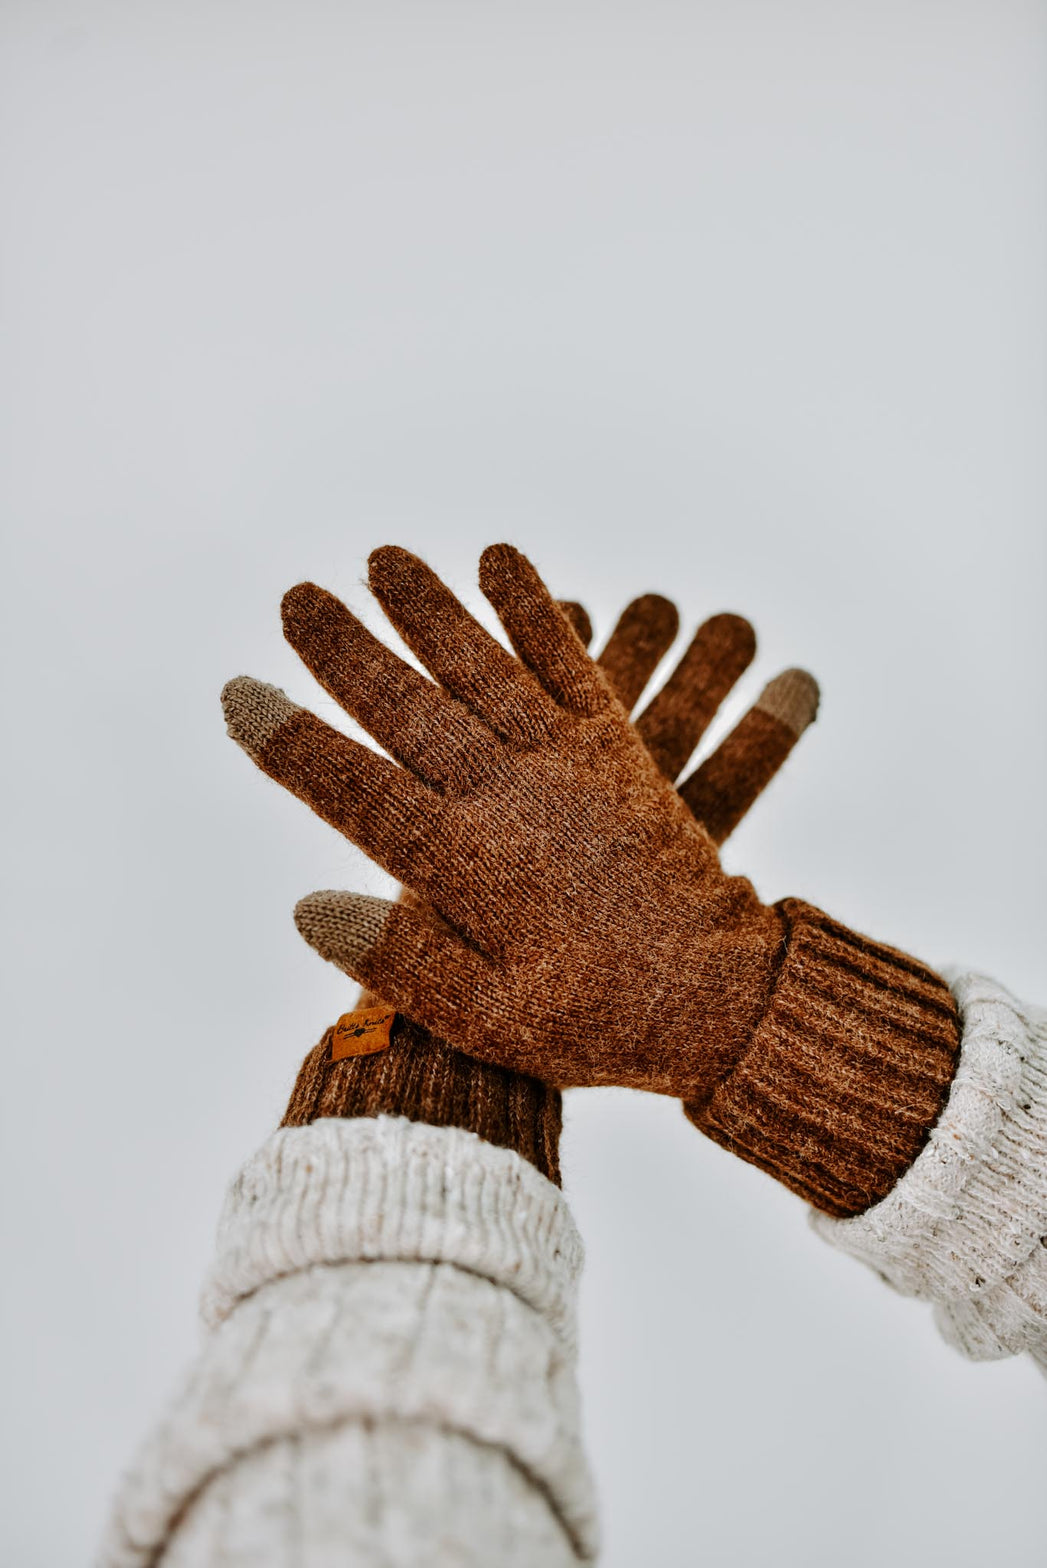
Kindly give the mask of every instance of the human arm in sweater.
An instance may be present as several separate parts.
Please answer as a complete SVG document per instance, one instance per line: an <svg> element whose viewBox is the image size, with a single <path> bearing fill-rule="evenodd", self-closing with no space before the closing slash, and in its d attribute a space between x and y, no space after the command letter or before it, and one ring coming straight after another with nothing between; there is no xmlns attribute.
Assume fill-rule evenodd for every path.
<svg viewBox="0 0 1047 1568"><path fill-rule="evenodd" d="M662 774L657 725L629 730L626 714L569 631L528 562L506 546L484 552L480 578L519 656L514 665L420 561L399 550L376 551L370 580L387 614L438 682L420 684L329 595L304 585L285 599L286 633L323 684L402 763L400 769L346 743L271 687L234 681L226 696L230 730L260 765L427 898L443 918L442 926L350 893L315 894L299 906L299 927L321 954L410 1009L475 1055L535 1071L562 1083L616 1082L680 1096L696 1126L808 1199L860 1248L866 1214L878 1224L903 1180L909 1194L935 1157L933 1129L948 1122L969 1075L971 1025L943 977L915 958L864 937L798 899L766 907L742 878L725 878L706 834L680 813L696 774L673 799ZM978 1141L963 1155L992 1167L989 1228L1016 1202L1022 1237L1043 1236L1037 1172L1043 1163L1033 1126L1018 1163L1024 1174L1018 1194L1001 1149ZM1003 1048L1023 1060L1040 1052L1036 1025L1016 1024L1028 1042ZM1009 1150L1014 1131L1008 1106L993 1102ZM973 1270L974 1290L1004 1277ZM1027 1240L1015 1245L1025 1259L1037 1257ZM1019 1089L1022 1117L1035 1104Z"/></svg>
<svg viewBox="0 0 1047 1568"><path fill-rule="evenodd" d="M432 1560L468 1568L565 1568L596 1554L595 1507L579 1433L575 1357L575 1289L581 1262L581 1245L562 1194L528 1160L462 1129L383 1116L324 1119L279 1129L241 1169L226 1199L215 1262L203 1295L204 1345L176 1400L143 1448L120 1488L99 1560L100 1568L242 1568L413 1567Z"/></svg>
<svg viewBox="0 0 1047 1568"><path fill-rule="evenodd" d="M840 1219L812 1210L814 1229L832 1244L864 1262L901 1293L933 1303L935 1322L946 1340L970 1359L997 1359L1028 1352L1041 1371L1047 1374L1047 1012L1025 1005L995 981L976 973L952 971L947 976L962 1028L960 1050L941 1115L928 1123L922 1150L882 1199L854 1216Z"/></svg>
<svg viewBox="0 0 1047 1568"><path fill-rule="evenodd" d="M203 1298L206 1344L177 1402L144 1448L121 1489L101 1560L107 1567L252 1564L252 1568L358 1563L394 1568L431 1561L552 1568L593 1555L596 1519L577 1428L573 1293L582 1253L559 1185L560 1092L536 1079L466 1056L398 1014L386 1050L337 1057L332 1027L303 1061L281 1127L239 1174L226 1201L216 1262ZM700 778L713 830L724 838L773 776L814 712L813 682L799 677L800 708L774 713L779 677L710 759ZM752 630L738 617L719 617L698 630L655 712L665 746L687 752L752 653ZM649 594L627 606L602 656L608 675L632 704L676 633L675 608ZM571 620L588 640L587 616L572 604Z"/></svg>

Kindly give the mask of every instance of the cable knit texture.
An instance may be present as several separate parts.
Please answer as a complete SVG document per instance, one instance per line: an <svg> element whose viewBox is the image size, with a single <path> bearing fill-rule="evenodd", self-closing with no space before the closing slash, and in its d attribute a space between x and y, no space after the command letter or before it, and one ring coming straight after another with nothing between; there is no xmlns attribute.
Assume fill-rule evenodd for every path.
<svg viewBox="0 0 1047 1568"><path fill-rule="evenodd" d="M923 1151L887 1197L858 1216L842 1220L814 1213L813 1227L832 1244L865 1261L901 1293L933 1301L936 1321L946 1340L972 1359L996 1359L1028 1351L1047 1373L1047 1013L1024 1006L999 985L980 975L954 973L948 978L963 1022L962 1050L948 1099Z"/></svg>
<svg viewBox="0 0 1047 1568"><path fill-rule="evenodd" d="M166 1419L148 1440L119 1494L99 1562L109 1568L185 1565L324 1568L330 1563L406 1568L419 1562L557 1568L596 1555L595 1508L580 1441L575 1364L575 1292L583 1253L561 1193L515 1153L486 1144L470 1132L381 1117L282 1128L247 1162L232 1185L220 1223L217 1258L203 1293L205 1346Z"/></svg>

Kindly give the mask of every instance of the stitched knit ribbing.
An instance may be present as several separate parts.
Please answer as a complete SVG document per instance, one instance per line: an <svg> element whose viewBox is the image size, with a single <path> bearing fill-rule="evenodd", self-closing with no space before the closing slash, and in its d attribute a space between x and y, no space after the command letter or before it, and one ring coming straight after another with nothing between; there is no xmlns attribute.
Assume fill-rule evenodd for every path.
<svg viewBox="0 0 1047 1568"><path fill-rule="evenodd" d="M786 951L769 1006L744 1056L704 1104L688 1103L686 1113L710 1137L761 1168L828 1214L843 1216L859 1213L887 1194L916 1158L945 1102L958 1057L959 1029L955 1005L945 982L915 959L865 939L800 901L788 900L777 906L788 924Z"/></svg>
<svg viewBox="0 0 1047 1568"><path fill-rule="evenodd" d="M399 1015L394 1022L389 1050L370 1055L330 1061L331 1029L303 1061L281 1125L298 1127L323 1117L403 1116L413 1121L441 1127L460 1126L499 1148L512 1149L530 1162L545 1177L559 1186L559 1139L563 1118L560 1092L533 1078L474 1060L444 1043L419 1025Z"/></svg>
<svg viewBox="0 0 1047 1568"><path fill-rule="evenodd" d="M317 1561L348 1561L407 1565L401 1546L405 1529L444 1530L446 1489L462 1498L449 1523L460 1524L474 1492L477 1552L463 1563L501 1562L499 1506L510 1510L525 1547L503 1560L546 1568L595 1553L595 1511L580 1440L574 1366L574 1299L582 1247L558 1190L519 1157L462 1131L378 1118L281 1129L247 1162L231 1188L219 1228L218 1257L202 1305L209 1333L198 1361L166 1416L143 1447L118 1496L100 1561L107 1568L146 1568L163 1560L169 1541L176 1541L175 1562L299 1564L305 1539L318 1541ZM376 1465L404 1471L413 1451L412 1483L406 1496L386 1495L370 1483L357 1489L373 1512L356 1541L351 1513L322 1494L341 1485L331 1441L344 1456L357 1452L373 1480ZM212 1487L230 1509L216 1556L193 1557L189 1548L211 1540ZM288 1464L303 1484L296 1492L279 1481ZM277 1473L260 1457L272 1450Z"/></svg>
<svg viewBox="0 0 1047 1568"><path fill-rule="evenodd" d="M980 975L955 974L950 982L963 1022L962 1051L948 1099L923 1151L887 1197L863 1214L844 1220L812 1215L815 1230L834 1245L866 1262L901 1293L935 1302L935 1318L944 1337L972 1359L992 1359L1028 1350L1047 1372L1047 1014L1023 1006L1002 987Z"/></svg>
<svg viewBox="0 0 1047 1568"><path fill-rule="evenodd" d="M581 1242L562 1195L527 1162L458 1128L434 1128L400 1118L381 1117L350 1120L331 1119L277 1131L243 1167L229 1191L219 1227L218 1254L203 1293L200 1311L209 1327L218 1323L238 1301L275 1276L322 1263L375 1259L449 1261L505 1285L545 1316L562 1336L573 1334L576 1285L582 1262Z"/></svg>

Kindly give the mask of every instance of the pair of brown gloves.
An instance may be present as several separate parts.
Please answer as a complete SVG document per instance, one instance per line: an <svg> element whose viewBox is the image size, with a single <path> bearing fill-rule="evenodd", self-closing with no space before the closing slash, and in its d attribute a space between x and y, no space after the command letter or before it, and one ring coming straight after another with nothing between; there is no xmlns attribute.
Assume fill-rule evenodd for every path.
<svg viewBox="0 0 1047 1568"><path fill-rule="evenodd" d="M614 1083L678 1096L699 1128L833 1215L855 1214L886 1194L913 1161L942 1107L957 1062L957 1010L944 981L916 960L864 939L797 899L765 906L747 880L723 873L716 848L749 808L814 715L818 689L800 670L779 675L720 748L677 789L673 782L755 650L751 627L735 615L707 621L662 689L634 724L628 715L677 630L669 601L647 595L626 609L599 661L589 658L585 611L555 602L525 556L503 544L483 552L479 578L517 656L493 639L421 560L396 547L371 555L369 587L431 681L396 656L329 593L305 583L284 597L284 634L320 683L390 756L386 757L343 736L274 688L241 676L222 693L229 731L265 772L296 794L405 886L400 903L340 891L310 894L295 911L299 931L322 954L398 1011L389 1052L336 1060L330 1031L305 1061L286 1120L389 1111L467 1127L522 1154L556 1180L560 1087Z"/></svg>

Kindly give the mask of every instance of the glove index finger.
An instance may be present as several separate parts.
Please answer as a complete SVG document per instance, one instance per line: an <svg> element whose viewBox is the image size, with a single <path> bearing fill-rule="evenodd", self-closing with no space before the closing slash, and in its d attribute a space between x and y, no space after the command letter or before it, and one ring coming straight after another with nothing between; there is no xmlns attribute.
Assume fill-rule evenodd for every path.
<svg viewBox="0 0 1047 1568"><path fill-rule="evenodd" d="M282 785L400 881L407 882L424 875L439 837L438 816L443 799L412 773L335 730L272 686L241 675L226 684L221 697L228 733L267 775Z"/></svg>

